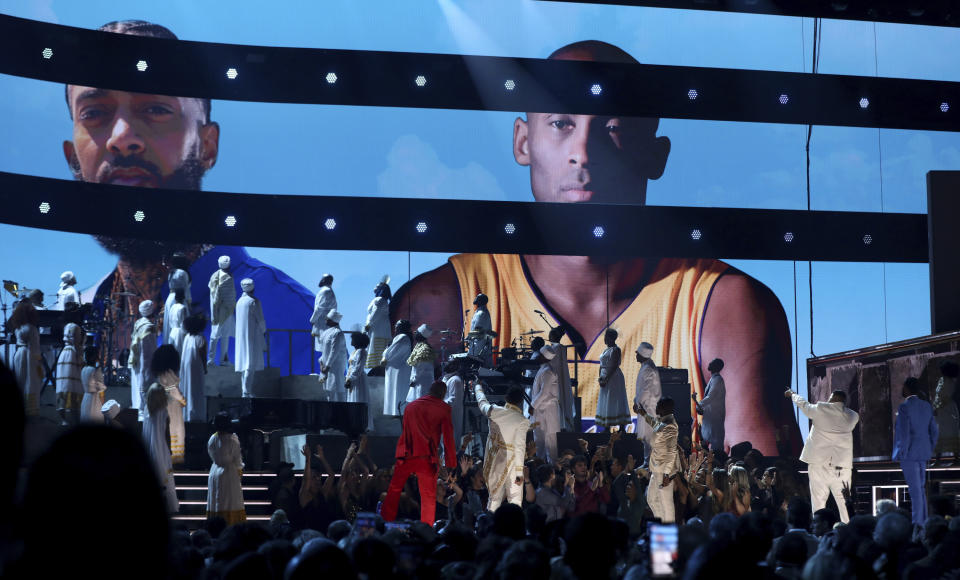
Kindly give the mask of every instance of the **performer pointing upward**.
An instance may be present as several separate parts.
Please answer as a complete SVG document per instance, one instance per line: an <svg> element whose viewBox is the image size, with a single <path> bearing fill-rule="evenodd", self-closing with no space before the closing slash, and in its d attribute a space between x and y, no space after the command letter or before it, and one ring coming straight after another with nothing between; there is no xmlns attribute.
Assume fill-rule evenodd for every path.
<svg viewBox="0 0 960 580"><path fill-rule="evenodd" d="M489 431L484 458L483 472L489 493L488 510L494 513L506 497L508 502L520 506L522 502L524 457L527 432L530 428L530 421L524 417L522 409L523 397L523 389L518 386L511 387L506 396L506 402L504 406L493 405L486 399L481 382L473 386L480 411L489 418Z"/></svg>

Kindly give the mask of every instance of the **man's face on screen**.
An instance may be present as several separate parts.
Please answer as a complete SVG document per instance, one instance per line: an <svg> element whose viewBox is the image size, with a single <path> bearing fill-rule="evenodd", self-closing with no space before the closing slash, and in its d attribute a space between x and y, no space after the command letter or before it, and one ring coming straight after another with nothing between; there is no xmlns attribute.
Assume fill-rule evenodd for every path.
<svg viewBox="0 0 960 580"><path fill-rule="evenodd" d="M526 120L516 119L514 130L514 156L519 164L530 167L531 188L536 201L645 204L647 179L656 179L662 174L669 150L669 139L656 136L657 119L542 113L528 113Z"/></svg>
<svg viewBox="0 0 960 580"><path fill-rule="evenodd" d="M216 162L219 130L215 123L205 123L203 107L199 99L125 92L70 85L68 89L69 106L73 120L73 140L64 142L64 154L75 176L84 181L133 186L184 189L199 189L203 175Z"/></svg>

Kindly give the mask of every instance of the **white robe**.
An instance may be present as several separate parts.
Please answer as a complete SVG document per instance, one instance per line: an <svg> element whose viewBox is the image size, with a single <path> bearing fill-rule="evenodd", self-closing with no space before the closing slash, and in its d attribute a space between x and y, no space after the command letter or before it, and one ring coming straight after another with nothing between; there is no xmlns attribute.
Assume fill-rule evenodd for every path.
<svg viewBox="0 0 960 580"><path fill-rule="evenodd" d="M391 342L392 336L389 315L389 301L382 297L375 297L368 306L365 328L369 328L367 335L370 340L366 368L373 368L379 365L384 351Z"/></svg>
<svg viewBox="0 0 960 580"><path fill-rule="evenodd" d="M367 350L365 349L356 349L351 355L349 360L346 379L350 382L350 387L346 393L346 402L355 403L365 403L368 407L368 413L367 430L372 432L374 428L373 417L373 413L369 406L370 399L368 386L366 382L366 377L365 366L367 358Z"/></svg>
<svg viewBox="0 0 960 580"><path fill-rule="evenodd" d="M186 400L176 384L165 388L167 395L167 410L169 421L169 427L171 460L175 464L183 463L185 459L185 434L184 411L186 404Z"/></svg>
<svg viewBox="0 0 960 580"><path fill-rule="evenodd" d="M576 424L576 415L575 400L571 384L569 366L566 346L556 342L550 344L556 355L552 360L551 364L557 377L559 388L558 402L561 410L561 429L577 432L582 432L581 426Z"/></svg>
<svg viewBox="0 0 960 580"><path fill-rule="evenodd" d="M103 394L106 390L101 369L91 366L86 366L82 369L81 378L85 392L81 403L80 416L80 421L93 422L102 424L105 420L102 412L103 398Z"/></svg>
<svg viewBox="0 0 960 580"><path fill-rule="evenodd" d="M166 315L164 323L166 329L169 320L169 333L164 336L164 343L173 345L182 356L182 345L185 334L182 324L186 317L187 311L185 304L174 303Z"/></svg>
<svg viewBox="0 0 960 580"><path fill-rule="evenodd" d="M242 471L244 467L239 440L235 433L215 432L208 441L208 454L212 462L208 478L207 517L224 517L230 524L245 520L245 507L241 483Z"/></svg>
<svg viewBox="0 0 960 580"><path fill-rule="evenodd" d="M447 391L443 401L451 406L451 411L455 442L459 446L463 433L464 395L464 383L462 378L457 374L447 374L442 378L447 387Z"/></svg>
<svg viewBox="0 0 960 580"><path fill-rule="evenodd" d="M43 373L41 361L41 353L38 329L31 324L24 324L16 329L17 348L13 358L14 371L18 381L23 390L26 406L27 415L36 415L39 408L39 398L43 383Z"/></svg>
<svg viewBox="0 0 960 580"><path fill-rule="evenodd" d="M487 510L495 511L505 499L511 503L520 506L522 501L523 487L523 473L526 445L526 434L530 427L530 422L518 407L508 404L501 406L491 404L486 398L482 389L478 386L475 392L480 411L489 418L489 432L484 457L483 472L489 494Z"/></svg>
<svg viewBox="0 0 960 580"><path fill-rule="evenodd" d="M175 269L168 276L169 293L165 301L164 308L164 314L163 335L165 343L168 345L167 338L174 327L169 320L169 314L175 302L175 290L184 290L184 302L189 312L189 307L192 302L191 298L189 273L181 269Z"/></svg>
<svg viewBox="0 0 960 580"><path fill-rule="evenodd" d="M429 392L430 387L434 380L434 363L431 361L423 361L411 367L410 384L410 389L408 390L406 400L408 403L413 401Z"/></svg>
<svg viewBox="0 0 960 580"><path fill-rule="evenodd" d="M131 408L138 408L140 421L144 419L145 412L145 394L152 381L150 370L151 359L157 347L156 326L149 319L142 317L135 322L130 350L129 365L131 369Z"/></svg>
<svg viewBox="0 0 960 580"><path fill-rule="evenodd" d="M548 462L552 462L557 459L557 433L561 428L561 410L559 404L559 384L556 373L549 362L545 362L540 368L534 380L530 405L534 422L539 424L534 430L534 435L538 456Z"/></svg>
<svg viewBox="0 0 960 580"><path fill-rule="evenodd" d="M83 367L81 356L77 348L72 342L68 341L58 357L56 371L57 409L71 409L78 412L80 407L74 407L73 403L81 404L84 391L81 375Z"/></svg>
<svg viewBox="0 0 960 580"><path fill-rule="evenodd" d="M263 315L260 300L245 292L238 301L236 308L236 330L235 371L260 370L264 368L264 358L263 354L266 349L266 340L265 333L267 328Z"/></svg>
<svg viewBox="0 0 960 580"><path fill-rule="evenodd" d="M227 272L219 269L211 275L208 285L210 292L211 329L211 342L216 339L226 339L235 335L235 320L234 313L237 300L233 277Z"/></svg>
<svg viewBox="0 0 960 580"><path fill-rule="evenodd" d="M61 285L57 292L57 303L50 309L55 310L65 310L67 305L71 303L80 304L80 296L75 286L76 285Z"/></svg>
<svg viewBox="0 0 960 580"><path fill-rule="evenodd" d="M348 355L343 331L337 326L328 326L318 338L318 349L321 353L320 362L321 367L320 378L329 401L344 401L346 396L344 384L348 360Z"/></svg>
<svg viewBox="0 0 960 580"><path fill-rule="evenodd" d="M394 416L399 414L398 403L406 401L410 379L411 368L406 362L411 352L412 348L410 337L404 334L398 334L393 340L390 346L384 351L382 359L385 365L384 415Z"/></svg>
<svg viewBox="0 0 960 580"><path fill-rule="evenodd" d="M314 309L310 319L312 327L312 333L315 338L315 351L322 352L320 335L326 330L327 315L332 310L337 309L337 301L333 290L328 286L320 287L315 297Z"/></svg>
<svg viewBox="0 0 960 580"><path fill-rule="evenodd" d="M596 412L596 421L598 425L606 427L617 425L625 425L633 421L627 399L624 375L620 367L620 347L613 346L604 350L600 358L600 378L606 381L604 386L600 387Z"/></svg>
<svg viewBox="0 0 960 580"><path fill-rule="evenodd" d="M725 428L725 384L721 374L713 374L704 390L704 395L699 405L703 412L701 418L701 433L703 440L709 442L712 450L724 450Z"/></svg>
<svg viewBox="0 0 960 580"><path fill-rule="evenodd" d="M485 309L477 309L471 320L470 332L483 332L483 336L472 341L468 350L469 355L480 359L485 367L492 367L492 338L487 333L492 330L492 322L489 310Z"/></svg>
<svg viewBox="0 0 960 580"><path fill-rule="evenodd" d="M658 369L650 359L642 364L637 376L634 402L642 405L647 413L652 414L656 412L656 407L662 396L662 390ZM653 428L645 421L637 421L637 436L642 439L648 447L652 445Z"/></svg>
<svg viewBox="0 0 960 580"><path fill-rule="evenodd" d="M174 480L170 448L167 442L166 435L168 420L168 407L164 407L152 414L145 419L143 427L143 435L148 445L148 449L151 460L163 490L166 500L168 513L175 513L179 511L179 503L176 492Z"/></svg>
<svg viewBox="0 0 960 580"><path fill-rule="evenodd" d="M184 416L186 421L193 422L203 422L207 421L206 410L206 398L204 390L204 382L205 378L204 363L201 352L206 343L202 335L186 334L182 343L181 362L179 375L181 381L180 385L186 404Z"/></svg>

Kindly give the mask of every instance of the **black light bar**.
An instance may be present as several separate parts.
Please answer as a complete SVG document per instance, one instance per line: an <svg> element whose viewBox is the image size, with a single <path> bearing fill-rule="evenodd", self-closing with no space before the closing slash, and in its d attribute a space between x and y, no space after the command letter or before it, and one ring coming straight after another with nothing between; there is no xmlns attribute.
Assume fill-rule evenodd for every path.
<svg viewBox="0 0 960 580"><path fill-rule="evenodd" d="M43 178L0 172L0 223L54 230L144 239L288 248L439 252L520 253L539 254L878 262L927 262L927 215L682 207L410 199L366 197L247 194L201 191L158 190ZM462 216L470 216L466 227Z"/></svg>
<svg viewBox="0 0 960 580"><path fill-rule="evenodd" d="M666 0L541 0L589 4L601 4L639 6L693 10L718 11L803 17L824 18L952 27L960 26L960 6L952 0Z"/></svg>
<svg viewBox="0 0 960 580"><path fill-rule="evenodd" d="M230 100L449 109L562 112L587 114L956 131L960 130L960 83L936 81L728 69L413 53L264 47L168 40L106 33L0 15L0 73L57 82L129 91ZM327 81L332 72L336 82Z"/></svg>

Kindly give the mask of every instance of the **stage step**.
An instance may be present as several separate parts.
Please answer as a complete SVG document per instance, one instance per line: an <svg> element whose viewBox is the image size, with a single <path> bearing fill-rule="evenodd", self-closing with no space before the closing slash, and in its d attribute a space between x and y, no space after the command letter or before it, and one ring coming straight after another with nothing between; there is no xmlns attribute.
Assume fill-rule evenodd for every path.
<svg viewBox="0 0 960 580"><path fill-rule="evenodd" d="M209 471L174 470L174 479L180 506L180 512L172 517L175 521L199 522L206 519L206 512ZM244 502L248 520L257 521L268 521L273 512L269 495L270 484L275 480L276 474L271 472L244 472L241 480ZM295 473L295 477L302 477L302 473Z"/></svg>

